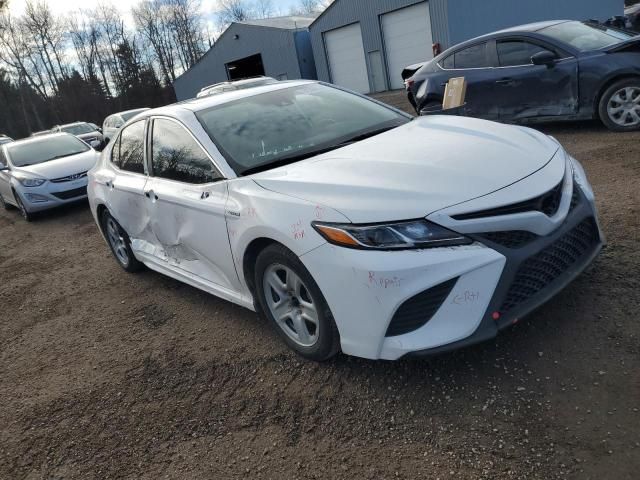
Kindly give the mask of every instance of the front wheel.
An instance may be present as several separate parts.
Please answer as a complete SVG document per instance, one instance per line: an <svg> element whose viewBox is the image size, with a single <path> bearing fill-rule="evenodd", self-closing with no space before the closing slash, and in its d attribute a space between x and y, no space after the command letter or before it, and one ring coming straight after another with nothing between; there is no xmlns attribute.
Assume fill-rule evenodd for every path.
<svg viewBox="0 0 640 480"><path fill-rule="evenodd" d="M18 193L14 191L14 195L17 205L19 211L21 215L25 221L30 222L33 218L33 214L28 211L24 205Z"/></svg>
<svg viewBox="0 0 640 480"><path fill-rule="evenodd" d="M261 252L257 257L254 283L258 300L262 311L289 347L305 358L316 361L324 361L334 356L339 350L339 334L328 305L315 281L301 262L291 251L280 245L271 245Z"/></svg>
<svg viewBox="0 0 640 480"><path fill-rule="evenodd" d="M640 78L630 78L621 80L615 83L604 92L599 104L599 115L605 126L611 130L620 132L640 130Z"/></svg>
<svg viewBox="0 0 640 480"><path fill-rule="evenodd" d="M102 229L113 254L117 261L124 270L131 273L139 271L144 265L136 259L132 251L130 239L125 231L111 215L106 209L101 216Z"/></svg>

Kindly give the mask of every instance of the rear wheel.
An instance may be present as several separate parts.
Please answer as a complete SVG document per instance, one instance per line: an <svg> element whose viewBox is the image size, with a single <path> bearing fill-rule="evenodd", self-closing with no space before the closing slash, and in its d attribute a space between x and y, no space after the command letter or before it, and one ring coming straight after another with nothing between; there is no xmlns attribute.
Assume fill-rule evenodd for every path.
<svg viewBox="0 0 640 480"><path fill-rule="evenodd" d="M339 334L330 310L319 288L306 268L294 254L281 245L271 245L260 253L256 261L255 281L256 293L261 309L288 346L305 358L316 361L324 361L334 356L339 350Z"/></svg>
<svg viewBox="0 0 640 480"><path fill-rule="evenodd" d="M618 81L608 88L604 93L599 104L599 115L602 121L610 130L617 131L634 131L640 129L640 78L630 78Z"/></svg>
<svg viewBox="0 0 640 480"><path fill-rule="evenodd" d="M113 254L117 261L124 270L131 273L139 271L144 265L136 259L132 251L130 240L127 234L118 223L110 214L107 210L104 210L101 219L102 225L102 229Z"/></svg>

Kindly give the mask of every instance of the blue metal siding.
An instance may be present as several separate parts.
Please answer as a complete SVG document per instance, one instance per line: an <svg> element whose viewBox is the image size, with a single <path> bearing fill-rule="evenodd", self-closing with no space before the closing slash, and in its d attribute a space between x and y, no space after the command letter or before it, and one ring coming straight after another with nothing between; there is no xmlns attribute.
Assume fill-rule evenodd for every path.
<svg viewBox="0 0 640 480"><path fill-rule="evenodd" d="M295 32L294 37L298 59L298 63L301 73L301 78L306 79L317 79L315 61L311 45L310 34L308 30Z"/></svg>
<svg viewBox="0 0 640 480"><path fill-rule="evenodd" d="M384 55L383 43L379 17L383 14L405 7L420 3L425 0L336 0L310 27L311 39L315 60L318 79L325 81L330 81L330 75L323 37L325 32L351 24L359 22L361 27L365 57L368 63L368 52L379 50ZM436 22L446 17L446 0L430 0L431 11L437 11ZM446 36L446 24L436 23L432 17L432 29L434 41L441 43ZM370 87L373 92L373 85L371 75L369 74Z"/></svg>
<svg viewBox="0 0 640 480"><path fill-rule="evenodd" d="M538 21L567 19L572 20L583 20L592 19L603 20L623 13L623 0L472 0L448 0L448 13L450 37L450 42L445 46L451 46L474 37L501 29Z"/></svg>
<svg viewBox="0 0 640 480"><path fill-rule="evenodd" d="M178 100L193 98L202 87L215 83L228 80L225 64L256 54L261 53L266 76L276 77L285 74L289 79L308 78L302 76L313 74L309 69L305 72L298 62L298 56L296 44L304 44L306 38L300 37L297 41L294 37L296 30L288 30L240 24L232 24L218 40L214 46L203 56L197 64L175 80L173 86Z"/></svg>

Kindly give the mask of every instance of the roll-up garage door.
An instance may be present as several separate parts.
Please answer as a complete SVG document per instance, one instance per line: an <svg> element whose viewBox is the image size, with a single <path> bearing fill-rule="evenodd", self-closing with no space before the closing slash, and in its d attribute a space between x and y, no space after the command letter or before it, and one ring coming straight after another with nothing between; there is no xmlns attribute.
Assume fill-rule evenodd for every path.
<svg viewBox="0 0 640 480"><path fill-rule="evenodd" d="M401 72L407 66L432 59L432 34L428 2L427 1L382 15L381 20L383 32L388 73L392 89L398 89L403 88L403 81L401 77Z"/></svg>
<svg viewBox="0 0 640 480"><path fill-rule="evenodd" d="M357 23L333 30L324 33L325 46L329 65L331 82L337 85L345 87L361 93L369 93L370 89L369 84L360 24Z"/></svg>

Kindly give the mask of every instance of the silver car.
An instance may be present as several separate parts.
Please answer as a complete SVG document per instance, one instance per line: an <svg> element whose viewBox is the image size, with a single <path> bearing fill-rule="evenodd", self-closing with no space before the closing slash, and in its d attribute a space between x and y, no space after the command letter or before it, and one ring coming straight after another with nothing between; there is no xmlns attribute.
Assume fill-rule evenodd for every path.
<svg viewBox="0 0 640 480"><path fill-rule="evenodd" d="M84 199L87 194L87 171L95 165L99 154L85 143L74 136L66 133L57 133L20 140L0 145L0 205L7 209L13 206L18 209L25 220L30 221L33 213Z"/></svg>
<svg viewBox="0 0 640 480"><path fill-rule="evenodd" d="M54 132L64 132L76 136L94 148L100 148L103 144L104 139L101 131L97 126L84 122L69 123L71 124L60 125L53 127L51 131Z"/></svg>
<svg viewBox="0 0 640 480"><path fill-rule="evenodd" d="M140 108L131 110L115 113L105 118L102 128L103 137L104 137L105 144L115 137L119 128L123 126L126 122L138 114L150 109L148 108Z"/></svg>

